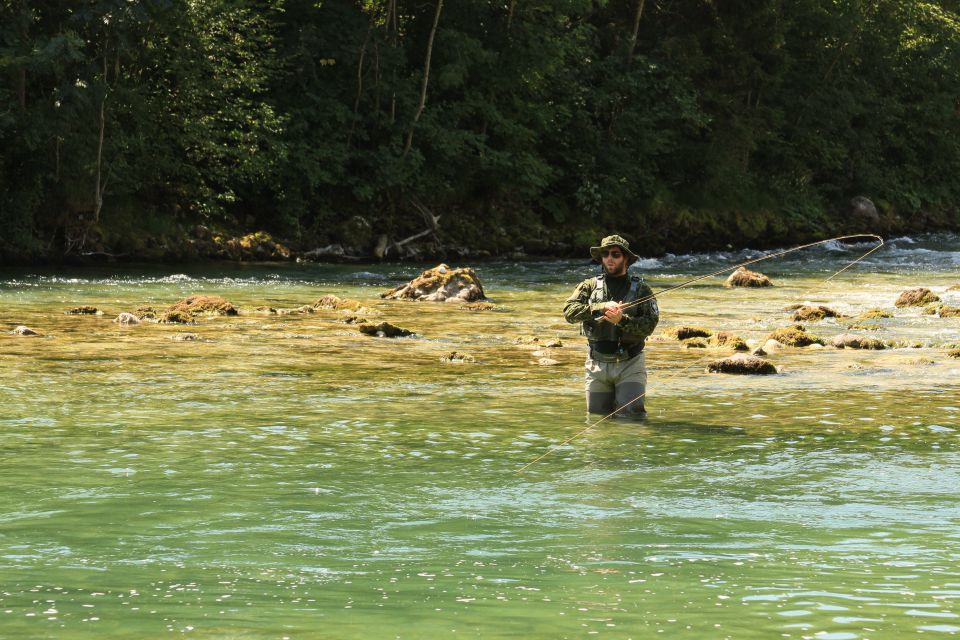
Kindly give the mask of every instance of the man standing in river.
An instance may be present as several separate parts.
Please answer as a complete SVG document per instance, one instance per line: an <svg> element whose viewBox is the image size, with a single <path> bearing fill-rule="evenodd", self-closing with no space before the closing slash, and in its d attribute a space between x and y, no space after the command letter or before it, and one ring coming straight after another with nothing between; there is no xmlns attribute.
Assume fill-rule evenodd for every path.
<svg viewBox="0 0 960 640"><path fill-rule="evenodd" d="M651 288L637 276L628 276L628 269L639 257L629 250L629 243L618 234L604 237L599 246L589 248L591 256L602 264L602 274L582 281L566 301L563 313L569 323L581 323L581 333L588 338L589 350L585 365L586 373L586 397L588 413L608 415L616 411L616 417L641 418L645 416L645 398L647 375L643 350L645 340L653 331L659 320L659 310Z"/></svg>

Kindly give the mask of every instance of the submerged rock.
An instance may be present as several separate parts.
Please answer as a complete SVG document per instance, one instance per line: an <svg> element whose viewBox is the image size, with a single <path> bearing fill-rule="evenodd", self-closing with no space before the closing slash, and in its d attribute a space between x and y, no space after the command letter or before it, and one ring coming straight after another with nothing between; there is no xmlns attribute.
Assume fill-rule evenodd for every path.
<svg viewBox="0 0 960 640"><path fill-rule="evenodd" d="M562 341L558 338L546 338L542 339L537 336L520 336L514 339L514 344L531 346L535 348L558 348L563 347Z"/></svg>
<svg viewBox="0 0 960 640"><path fill-rule="evenodd" d="M932 303L939 302L940 298L934 294L927 288L918 288L902 292L895 302L895 306L899 308L915 306L925 306Z"/></svg>
<svg viewBox="0 0 960 640"><path fill-rule="evenodd" d="M179 333L172 336L171 339L174 341L185 341L183 342L192 341L196 341L200 340L200 335L193 333Z"/></svg>
<svg viewBox="0 0 960 640"><path fill-rule="evenodd" d="M710 346L719 347L731 348L736 351L748 351L749 347L743 339L731 332L721 331L709 338Z"/></svg>
<svg viewBox="0 0 960 640"><path fill-rule="evenodd" d="M381 294L382 299L406 299L435 302L472 302L486 299L481 283L474 269L468 267L452 269L447 264L441 264L434 268L426 270L408 283Z"/></svg>
<svg viewBox="0 0 960 640"><path fill-rule="evenodd" d="M824 341L815 335L808 333L802 325L797 324L792 326L778 329L771 333L768 338L776 341L784 345L798 347L803 347L815 344L823 345Z"/></svg>
<svg viewBox="0 0 960 640"><path fill-rule="evenodd" d="M342 299L335 295L327 294L312 304L314 309L331 310L345 310L357 312L363 310L364 308L361 302L353 299Z"/></svg>
<svg viewBox="0 0 960 640"><path fill-rule="evenodd" d="M707 338L713 335L712 331L708 329L700 327L682 326L667 330L667 333L672 336L681 341L693 338Z"/></svg>
<svg viewBox="0 0 960 640"><path fill-rule="evenodd" d="M121 312L113 321L113 322L124 325L135 325L141 322L140 318L136 315L132 313L126 312Z"/></svg>
<svg viewBox="0 0 960 640"><path fill-rule="evenodd" d="M102 311L95 307L86 305L84 306L76 307L65 311L65 314L72 315L103 315L103 311Z"/></svg>
<svg viewBox="0 0 960 640"><path fill-rule="evenodd" d="M21 325L14 328L11 332L13 335L24 336L37 336L41 334L26 326Z"/></svg>
<svg viewBox="0 0 960 640"><path fill-rule="evenodd" d="M893 314L887 311L880 309L870 309L861 313L857 318L858 321L877 319L892 318Z"/></svg>
<svg viewBox="0 0 960 640"><path fill-rule="evenodd" d="M167 311L160 316L157 321L166 324L195 324L195 322L192 315L185 311L181 310L175 310L171 311Z"/></svg>
<svg viewBox="0 0 960 640"><path fill-rule="evenodd" d="M766 375L778 373L776 367L768 361L756 356L739 353L727 358L714 361L708 364L707 371L713 373L743 374L754 375Z"/></svg>
<svg viewBox="0 0 960 640"><path fill-rule="evenodd" d="M960 358L960 349L954 349L947 352L948 357L955 358Z"/></svg>
<svg viewBox="0 0 960 640"><path fill-rule="evenodd" d="M497 306L495 304L488 302L481 301L479 302L475 302L463 304L458 307L459 309L473 311L488 311L497 310Z"/></svg>
<svg viewBox="0 0 960 640"><path fill-rule="evenodd" d="M707 342L704 338L698 337L690 338L681 341L681 346L686 349L704 349L708 346Z"/></svg>
<svg viewBox="0 0 960 640"><path fill-rule="evenodd" d="M772 281L764 274L757 272L750 271L744 267L740 267L729 276L724 285L726 287L766 287L773 286Z"/></svg>
<svg viewBox="0 0 960 640"><path fill-rule="evenodd" d="M132 312L136 317L141 320L156 320L158 315L155 309L149 306L139 306Z"/></svg>
<svg viewBox="0 0 960 640"><path fill-rule="evenodd" d="M276 310L276 315L304 314L312 314L316 312L315 307L308 305L301 305L303 306L291 309L282 309Z"/></svg>
<svg viewBox="0 0 960 640"><path fill-rule="evenodd" d="M541 366L553 366L561 364L559 361L551 358L543 357L538 359L537 363Z"/></svg>
<svg viewBox="0 0 960 640"><path fill-rule="evenodd" d="M451 352L451 353L441 357L439 362L446 363L474 363L475 360L474 356L467 354L463 354L456 351Z"/></svg>
<svg viewBox="0 0 960 640"><path fill-rule="evenodd" d="M831 345L839 349L849 348L854 349L882 350L886 348L886 344L881 340L876 338L856 335L852 334L841 334L832 338Z"/></svg>
<svg viewBox="0 0 960 640"><path fill-rule="evenodd" d="M794 310L791 319L795 321L816 321L828 318L841 318L843 316L834 310L822 305L801 305Z"/></svg>
<svg viewBox="0 0 960 640"><path fill-rule="evenodd" d="M400 337L404 337L414 335L412 331L398 327L390 323L384 321L377 324L372 324L366 323L358 325L359 331L366 335L391 338Z"/></svg>
<svg viewBox="0 0 960 640"><path fill-rule="evenodd" d="M203 315L232 316L239 314L237 308L231 303L220 296L210 295L194 295L183 299L172 305L167 310L168 317L171 313L182 313L191 316Z"/></svg>

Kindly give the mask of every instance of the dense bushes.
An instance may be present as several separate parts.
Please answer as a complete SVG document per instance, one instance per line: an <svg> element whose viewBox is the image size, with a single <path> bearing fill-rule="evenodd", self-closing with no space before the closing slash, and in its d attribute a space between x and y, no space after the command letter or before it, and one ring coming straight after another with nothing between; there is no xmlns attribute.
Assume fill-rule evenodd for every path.
<svg viewBox="0 0 960 640"><path fill-rule="evenodd" d="M410 1L404 0L239 0L216 4L197 0L95 0L77 8L64 2L13 0L0 7L0 256L36 259L95 251L167 254L198 224L233 230L265 229L302 248L338 243L369 254L383 235L395 242L424 230L433 249L556 251L604 229L645 236L647 251L714 246L723 243L770 244L818 236L851 226L847 205L853 196L870 196L880 211L861 225L864 232L955 227L960 189L960 134L956 96L960 94L960 28L956 3L832 0L659 4L635 0Z"/></svg>

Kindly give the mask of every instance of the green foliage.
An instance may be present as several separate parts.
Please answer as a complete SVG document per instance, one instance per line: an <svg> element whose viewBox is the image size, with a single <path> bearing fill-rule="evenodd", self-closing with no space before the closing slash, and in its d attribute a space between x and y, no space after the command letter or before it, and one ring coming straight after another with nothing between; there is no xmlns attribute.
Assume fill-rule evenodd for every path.
<svg viewBox="0 0 960 640"><path fill-rule="evenodd" d="M496 253L516 247L516 229L577 239L611 228L645 239L650 250L704 248L729 243L769 244L822 235L844 226L849 198L864 194L876 202L888 227L960 226L955 202L960 198L960 17L955 3L840 0L750 0L740 3L656 3L621 0L446 1L434 31L437 0L233 0L217 3L195 0L95 0L77 5L9 0L0 6L0 219L4 256L84 251L147 252L170 244L181 230L211 223L234 229L265 229L304 248L343 240L353 221L367 229L364 246L383 233L397 240L424 230L426 210L442 214L438 237L450 246L464 243Z"/></svg>

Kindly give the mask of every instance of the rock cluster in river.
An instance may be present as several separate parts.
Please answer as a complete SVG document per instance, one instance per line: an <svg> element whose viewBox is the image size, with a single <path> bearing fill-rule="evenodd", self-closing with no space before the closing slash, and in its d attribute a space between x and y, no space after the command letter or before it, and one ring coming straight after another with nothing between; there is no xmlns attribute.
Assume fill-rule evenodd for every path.
<svg viewBox="0 0 960 640"><path fill-rule="evenodd" d="M801 347L809 346L815 344L823 345L824 341L817 336L806 331L805 326L798 324L777 329L767 337L786 346Z"/></svg>
<svg viewBox="0 0 960 640"><path fill-rule="evenodd" d="M409 282L381 294L381 298L390 299L405 299L434 302L472 302L486 299L481 283L475 271L469 267L453 269L445 264L441 264L436 267L424 271L418 276Z"/></svg>
<svg viewBox="0 0 960 640"><path fill-rule="evenodd" d="M846 333L835 336L831 339L831 345L840 349L848 348L853 349L881 350L886 348L886 344L880 339L867 336L862 336Z"/></svg>
<svg viewBox="0 0 960 640"><path fill-rule="evenodd" d="M384 321L376 324L368 323L361 323L357 325L359 331L366 335L391 338L404 337L415 335L412 331L399 327L388 322Z"/></svg>
<svg viewBox="0 0 960 640"><path fill-rule="evenodd" d="M725 282L724 286L729 287L767 287L774 285L767 275L749 270L744 267L740 267L730 275Z"/></svg>
<svg viewBox="0 0 960 640"><path fill-rule="evenodd" d="M796 322L803 322L818 321L827 318L843 318L842 314L828 307L821 305L797 305L787 310L792 311L791 319Z"/></svg>
<svg viewBox="0 0 960 640"><path fill-rule="evenodd" d="M713 361L707 365L707 371L713 373L741 374L758 375L767 375L779 373L777 369L772 363L756 356L739 353L727 358Z"/></svg>
<svg viewBox="0 0 960 640"><path fill-rule="evenodd" d="M895 302L895 306L899 308L917 306L925 306L940 301L939 297L932 293L930 289L922 287L902 292Z"/></svg>

